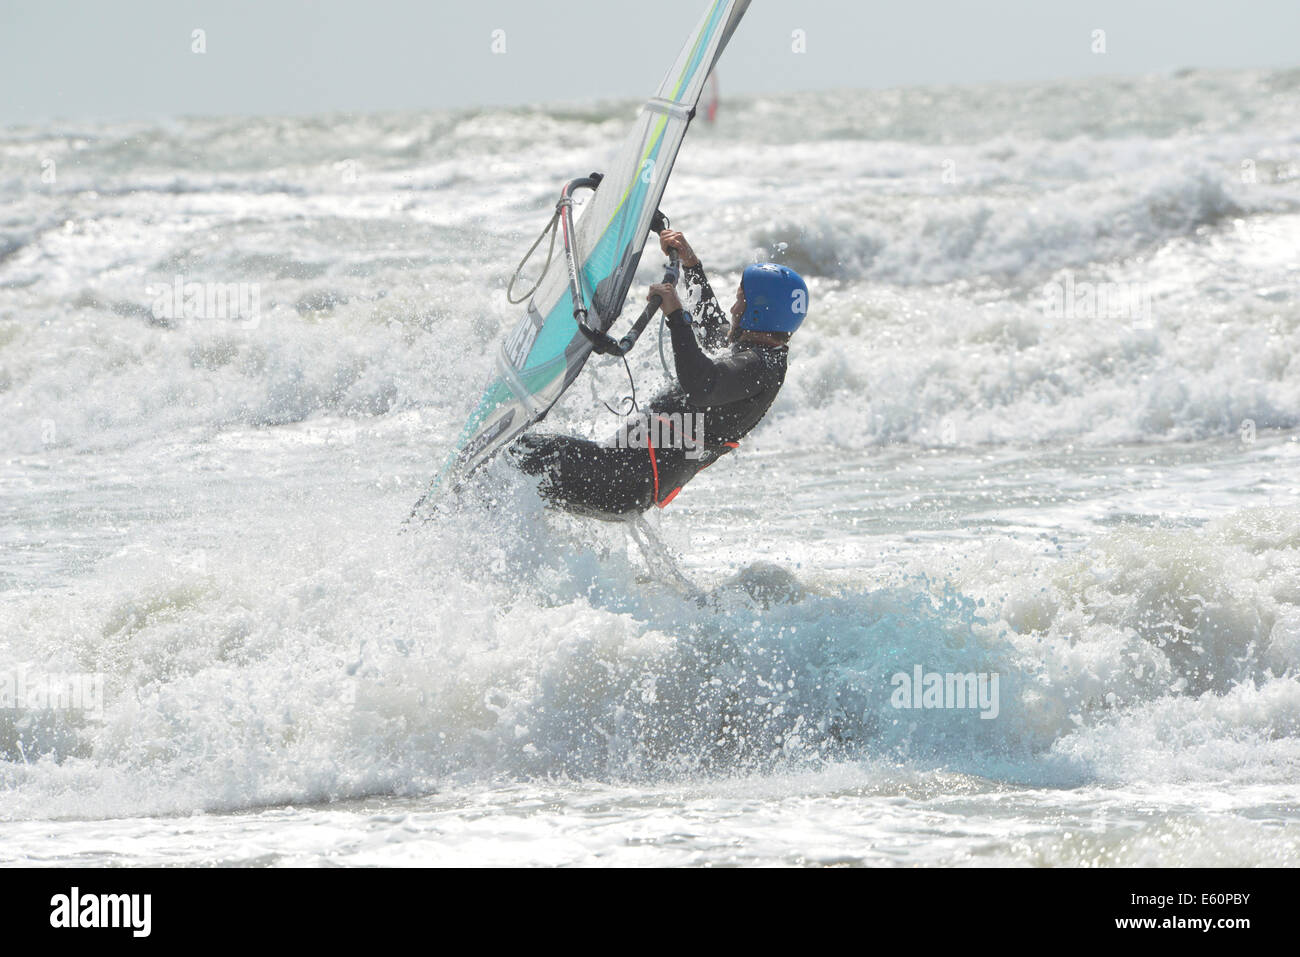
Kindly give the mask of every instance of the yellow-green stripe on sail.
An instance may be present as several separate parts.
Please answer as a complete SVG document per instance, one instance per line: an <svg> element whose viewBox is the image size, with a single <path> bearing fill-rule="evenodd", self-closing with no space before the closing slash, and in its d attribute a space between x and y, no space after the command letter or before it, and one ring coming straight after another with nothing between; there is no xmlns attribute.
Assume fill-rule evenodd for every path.
<svg viewBox="0 0 1300 957"><path fill-rule="evenodd" d="M687 80L699 63L701 47L717 25L717 13L724 0L715 0L710 16L696 38L687 61L672 90L672 99L676 100ZM667 122L667 115L659 117L651 133L650 140L636 168L641 169L650 157L651 153L657 149ZM630 196L636 180L632 179L628 184L606 225L605 230L609 228L622 210Z"/></svg>

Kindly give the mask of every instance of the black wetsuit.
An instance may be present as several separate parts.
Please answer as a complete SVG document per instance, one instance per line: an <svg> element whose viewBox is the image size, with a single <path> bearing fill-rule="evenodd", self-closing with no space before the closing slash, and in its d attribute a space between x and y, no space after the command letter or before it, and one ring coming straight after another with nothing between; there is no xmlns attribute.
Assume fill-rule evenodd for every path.
<svg viewBox="0 0 1300 957"><path fill-rule="evenodd" d="M783 383L787 365L788 347L734 342L726 353L712 358L704 352L726 346L729 320L719 305L700 264L684 269L685 282L698 290L695 326L681 308L668 316L678 384L653 398L646 413L626 424L612 442L603 445L584 439L559 435L524 435L510 448L512 458L525 473L544 476L540 491L551 503L571 511L600 518L617 518L667 504L687 481L732 449L763 418ZM702 422L702 448L695 443ZM700 329L703 344L696 338L695 327ZM654 427L647 428L649 416L655 419Z"/></svg>

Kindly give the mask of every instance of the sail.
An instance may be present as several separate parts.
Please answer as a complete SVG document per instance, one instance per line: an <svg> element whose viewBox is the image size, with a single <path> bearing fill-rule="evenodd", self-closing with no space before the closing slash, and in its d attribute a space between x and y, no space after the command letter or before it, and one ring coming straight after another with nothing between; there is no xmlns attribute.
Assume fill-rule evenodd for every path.
<svg viewBox="0 0 1300 957"><path fill-rule="evenodd" d="M576 224L571 245L590 312L588 323L604 332L619 318L674 162L709 75L748 6L750 0L713 0L667 73L656 94L646 101L633 127ZM580 372L593 347L577 327L566 262L558 257L549 264L516 327L497 347L491 380L441 472L416 510L440 487L454 486L547 413Z"/></svg>

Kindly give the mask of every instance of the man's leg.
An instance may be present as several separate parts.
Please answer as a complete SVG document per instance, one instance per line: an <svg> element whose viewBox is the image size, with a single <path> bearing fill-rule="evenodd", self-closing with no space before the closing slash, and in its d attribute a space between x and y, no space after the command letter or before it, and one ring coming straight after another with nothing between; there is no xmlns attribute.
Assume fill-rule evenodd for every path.
<svg viewBox="0 0 1300 957"><path fill-rule="evenodd" d="M569 436L524 434L509 449L510 458L526 474L543 476L540 493L554 505L576 513L601 518L617 518L644 510L653 504L654 475L648 452L643 449L611 447Z"/></svg>

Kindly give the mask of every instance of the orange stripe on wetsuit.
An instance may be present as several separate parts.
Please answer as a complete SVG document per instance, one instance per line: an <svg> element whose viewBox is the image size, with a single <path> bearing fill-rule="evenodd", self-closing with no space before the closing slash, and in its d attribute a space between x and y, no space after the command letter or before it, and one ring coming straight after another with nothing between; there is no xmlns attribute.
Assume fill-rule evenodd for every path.
<svg viewBox="0 0 1300 957"><path fill-rule="evenodd" d="M655 505L660 508L664 507L674 499L684 486L680 485L675 488L662 499L659 498L659 478L653 438L647 432L647 443L649 456L652 468L653 482L653 500ZM723 445L732 449L738 448L739 442L727 442ZM671 428L671 420L665 420L663 416L655 416L662 422L666 422ZM696 474L714 463L710 462L696 470Z"/></svg>

